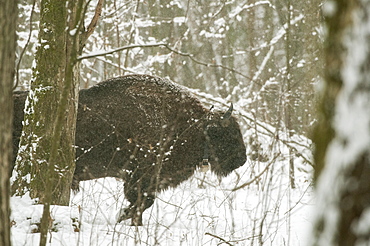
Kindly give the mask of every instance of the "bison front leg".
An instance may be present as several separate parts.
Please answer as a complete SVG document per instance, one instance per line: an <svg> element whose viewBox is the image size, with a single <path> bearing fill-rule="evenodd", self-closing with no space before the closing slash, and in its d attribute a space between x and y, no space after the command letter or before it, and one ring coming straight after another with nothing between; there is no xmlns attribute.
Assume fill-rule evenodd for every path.
<svg viewBox="0 0 370 246"><path fill-rule="evenodd" d="M136 202L139 203L135 206L134 207L134 211L133 215L131 219L131 226L141 226L143 225L142 220L142 215L145 210L151 206L154 202L154 198L150 197L143 197L144 201L142 202Z"/></svg>
<svg viewBox="0 0 370 246"><path fill-rule="evenodd" d="M127 208L121 209L118 216L118 223L124 220L131 219L131 226L139 226L143 225L142 222L142 215L145 210L151 206L154 202L154 192L150 191L151 189L140 182L136 182L136 184L129 183L125 183L125 195L126 199L130 202L130 206Z"/></svg>

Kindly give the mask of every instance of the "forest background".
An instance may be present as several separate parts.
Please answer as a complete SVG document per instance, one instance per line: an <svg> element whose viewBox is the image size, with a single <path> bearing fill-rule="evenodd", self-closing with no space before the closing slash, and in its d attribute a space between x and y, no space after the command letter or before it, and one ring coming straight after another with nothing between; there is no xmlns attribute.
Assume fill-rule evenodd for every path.
<svg viewBox="0 0 370 246"><path fill-rule="evenodd" d="M297 136L310 136L316 119L315 90L320 84L323 66L322 50L321 1L287 1L105 1L98 25L84 47L83 54L78 58L80 62L79 83L81 88L87 88L105 79L130 73L145 73L169 78L177 83L211 94L216 98L223 98L223 102L234 102L237 111L243 120L242 126L246 139L251 166L252 181L267 180L273 176L273 170L268 171L277 158L276 145L283 145L284 151L279 163L289 170L290 188L296 188L294 160L300 157L299 164L312 165L311 159L302 153L310 148L310 140L301 141ZM30 88L34 58L38 44L39 9L38 2L30 1L21 1L19 5L18 36L17 90L26 90ZM88 23L93 17L97 1L89 1L85 22ZM270 209L267 205L261 213L266 215ZM300 186L300 192L305 192L307 187ZM307 182L305 170L305 179L298 182ZM260 217L262 225L265 218ZM264 191L264 185L258 187Z"/></svg>
<svg viewBox="0 0 370 246"><path fill-rule="evenodd" d="M320 35L320 12L321 0L307 1L241 1L237 0L233 1L118 1L106 0L104 4L99 24L87 42L81 57L80 88L87 88L106 79L129 73L145 73L169 78L177 83L212 94L232 101L257 118L278 128L286 128L292 132L308 136L315 121L315 104L314 91L321 75L323 66ZM32 76L32 64L37 44L38 17L37 4L31 16L33 1L29 0L20 2L18 33L18 51L22 54L17 73L17 89L28 89ZM90 21L94 13L96 5L92 0L86 13L85 23Z"/></svg>

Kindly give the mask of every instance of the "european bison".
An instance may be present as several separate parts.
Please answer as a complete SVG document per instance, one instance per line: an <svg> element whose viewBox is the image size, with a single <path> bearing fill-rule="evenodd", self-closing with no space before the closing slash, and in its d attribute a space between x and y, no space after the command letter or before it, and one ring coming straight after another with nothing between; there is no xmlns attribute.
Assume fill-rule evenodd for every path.
<svg viewBox="0 0 370 246"><path fill-rule="evenodd" d="M131 218L133 225L142 225L142 212L152 205L155 198L155 192L164 190L170 187L175 187L190 177L198 166L209 163L211 171L220 176L225 176L235 169L243 165L246 160L246 151L241 132L235 117L231 116L232 106L225 112L214 112L203 107L199 101L184 88L166 79L145 75L130 75L121 77L110 79L88 89L81 90L79 94L79 104L76 131L76 167L73 180L72 189L78 189L79 181L105 177L116 177L124 180L124 194L130 203L129 207L120 211L117 222ZM23 110L27 92L14 92L15 103L14 144L16 154L21 133L23 116Z"/></svg>

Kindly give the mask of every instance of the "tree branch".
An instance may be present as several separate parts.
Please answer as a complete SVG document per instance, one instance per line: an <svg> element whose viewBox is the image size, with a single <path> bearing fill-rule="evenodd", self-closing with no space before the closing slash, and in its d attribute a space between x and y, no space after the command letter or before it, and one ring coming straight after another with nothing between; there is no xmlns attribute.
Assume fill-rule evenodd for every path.
<svg viewBox="0 0 370 246"><path fill-rule="evenodd" d="M16 67L16 82L13 86L13 89L14 91L19 84L19 72L20 66L23 56L24 55L26 50L28 46L29 45L33 30L32 25L34 13L36 2L36 0L33 0L31 12L30 17L29 26L30 26L29 30L29 34L25 45L20 54L18 60Z"/></svg>
<svg viewBox="0 0 370 246"><path fill-rule="evenodd" d="M164 43L153 43L155 44L129 45L125 46L108 51L93 53L89 55L83 55L78 58L78 62L79 61L100 56L104 56L110 54L129 49L138 48L159 47L163 47L174 53L182 56L187 57L197 64L202 65L208 67L216 67L224 69L230 71L250 80L252 80L249 76L242 73L232 68L223 65L217 64L208 63L195 59L194 55L190 53L184 53L177 50L169 46L168 44Z"/></svg>
<svg viewBox="0 0 370 246"><path fill-rule="evenodd" d="M104 0L99 0L99 2L97 4L95 11L95 13L88 27L86 32L87 38L92 34L95 29L100 16L101 16L102 8L102 7Z"/></svg>
<svg viewBox="0 0 370 246"><path fill-rule="evenodd" d="M220 240L228 245L233 246L233 245L224 239L218 236L207 232L206 234L205 232L205 235L209 235Z"/></svg>
<svg viewBox="0 0 370 246"><path fill-rule="evenodd" d="M89 25L85 31L81 34L80 41L80 53L82 52L82 48L83 48L87 40L91 35L94 31L96 27L98 21L102 11L102 7L104 0L99 0L96 7L94 16L93 17Z"/></svg>
<svg viewBox="0 0 370 246"><path fill-rule="evenodd" d="M93 52L89 54L78 57L78 61L84 60L85 59L94 58L99 56L103 56L115 53L121 51L129 49L138 48L158 47L162 46L166 46L166 44L164 43L152 43L154 44L130 45L129 45L117 48L109 51L97 52L95 53Z"/></svg>

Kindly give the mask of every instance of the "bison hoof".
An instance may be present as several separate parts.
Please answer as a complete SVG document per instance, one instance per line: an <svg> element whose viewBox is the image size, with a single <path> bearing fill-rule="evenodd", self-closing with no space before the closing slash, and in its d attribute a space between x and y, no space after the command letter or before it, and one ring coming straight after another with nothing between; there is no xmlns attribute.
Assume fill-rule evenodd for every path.
<svg viewBox="0 0 370 246"><path fill-rule="evenodd" d="M133 217L131 222L131 226L143 226L142 220L141 216L137 216L139 217Z"/></svg>
<svg viewBox="0 0 370 246"><path fill-rule="evenodd" d="M132 218L133 214L132 208L123 208L125 209L121 209L118 213L116 217L117 219L117 223L119 223L124 220L126 220Z"/></svg>
<svg viewBox="0 0 370 246"><path fill-rule="evenodd" d="M135 213L136 209L134 208L123 208L125 209L121 209L117 215L117 223L119 223L124 220L130 219L130 218L132 219L131 224L131 226L142 226L142 218L141 213L137 214Z"/></svg>

